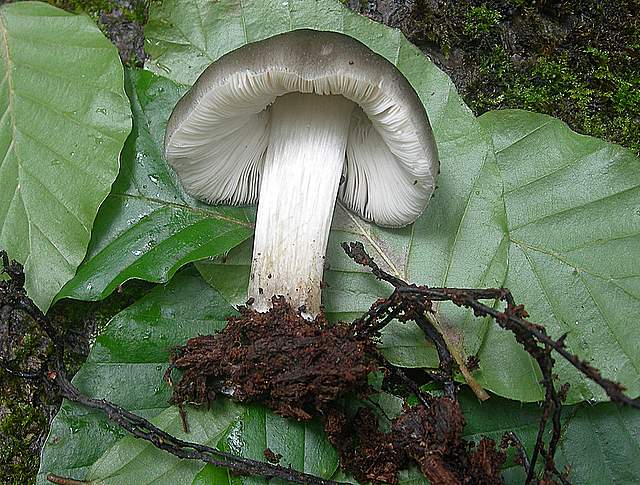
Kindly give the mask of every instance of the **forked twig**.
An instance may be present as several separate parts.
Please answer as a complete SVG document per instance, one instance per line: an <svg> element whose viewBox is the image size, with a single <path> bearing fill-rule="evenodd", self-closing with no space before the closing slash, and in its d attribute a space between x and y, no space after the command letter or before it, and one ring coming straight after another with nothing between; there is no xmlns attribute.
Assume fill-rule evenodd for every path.
<svg viewBox="0 0 640 485"><path fill-rule="evenodd" d="M452 385L453 360L441 336L433 326L426 325L424 312L433 312L433 301L449 301L458 306L471 309L476 317L489 316L501 327L512 332L516 339L537 362L542 372L542 384L545 390L544 407L531 460L522 459L527 475L525 485L533 481L538 456L543 455L545 463L545 474L555 475L563 483L568 483L567 479L555 468L554 457L561 433L561 412L563 399L568 389L566 385L558 391L554 385L554 361L552 351L556 352L587 377L601 386L611 401L640 409L640 400L626 396L623 385L603 377L597 369L568 350L565 345L566 334L556 340L549 336L543 326L529 322L523 305L516 305L512 295L507 288L474 289L470 288L440 288L410 284L382 270L366 252L361 242L342 243L343 251L357 263L368 267L377 278L394 286L394 291L388 299L377 301L359 321L371 324L379 330L390 321L390 316L400 316L401 321L413 320L421 327L427 337L431 339L436 347L440 360L440 370L448 378L444 380L446 393L452 394L447 385ZM505 308L501 311L479 302L486 299L498 300L505 302ZM544 433L549 420L551 420L552 433L547 447L544 442Z"/></svg>

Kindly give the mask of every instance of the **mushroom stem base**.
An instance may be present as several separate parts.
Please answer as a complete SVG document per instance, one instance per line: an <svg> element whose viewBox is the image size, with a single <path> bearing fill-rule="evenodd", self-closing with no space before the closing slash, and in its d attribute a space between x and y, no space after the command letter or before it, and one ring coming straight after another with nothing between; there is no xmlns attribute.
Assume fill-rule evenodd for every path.
<svg viewBox="0 0 640 485"><path fill-rule="evenodd" d="M265 312L271 305L272 295L283 295L294 308L304 307L307 314L314 315L319 313L321 301L321 286L327 243L339 184L343 169L350 119L355 104L341 96L321 96L313 94L292 93L278 98L272 107L269 145L266 154L261 183L248 296L254 299L253 309Z"/></svg>

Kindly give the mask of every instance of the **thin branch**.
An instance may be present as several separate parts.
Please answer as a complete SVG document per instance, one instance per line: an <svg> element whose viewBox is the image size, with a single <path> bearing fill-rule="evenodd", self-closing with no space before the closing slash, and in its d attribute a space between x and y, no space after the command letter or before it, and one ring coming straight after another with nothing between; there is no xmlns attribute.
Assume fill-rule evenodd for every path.
<svg viewBox="0 0 640 485"><path fill-rule="evenodd" d="M28 297L24 289L24 275L22 266L14 261L10 262L5 251L0 251L0 257L2 264L2 272L10 275L10 280L0 282L0 306L7 306L25 313L34 319L52 341L55 353L47 371L42 369L40 376L48 387L53 387L61 397L89 408L103 412L109 420L117 424L134 436L149 442L156 447L182 459L197 460L230 470L238 474L264 477L268 479L275 478L304 485L347 485L280 466L242 457L200 444L181 440L154 426L151 422L124 409L106 400L91 398L82 394L66 376L62 359L64 344L62 337L48 319L33 303ZM51 474L47 477L50 482L66 485L75 485L83 482ZM6 368L15 375L20 375L21 371ZM31 373L22 373L24 378L34 378Z"/></svg>
<svg viewBox="0 0 640 485"><path fill-rule="evenodd" d="M504 301L512 300L509 290L503 288L497 289L481 290L483 295L495 295L493 296L477 296L478 290L471 289L418 287L406 286L401 288L396 288L396 292L403 294L418 294L432 301L450 301L459 306L472 309L475 316L491 316L501 327L511 330L522 331L532 335L541 343L547 345L559 354L583 374L601 387L612 401L627 405L640 410L640 399L630 397L624 394L624 387L618 383L602 377L600 371L568 350L564 342L566 334L555 340L549 336L543 326L535 324L525 320L526 313L521 305L516 307L513 303L507 303L506 309L502 312L479 302L478 299L498 298Z"/></svg>
<svg viewBox="0 0 640 485"><path fill-rule="evenodd" d="M522 305L516 305L511 292L505 288L474 289L470 288L435 288L410 284L382 270L366 252L361 242L342 243L343 251L357 263L368 267L377 278L395 286L392 295L386 300L380 300L357 322L377 324L381 315L398 315L401 321L413 320L434 343L438 352L441 372L447 377L444 383L445 393L453 396L453 383L448 380L453 372L453 359L442 335L424 316L433 311L433 301L450 301L458 306L471 309L476 317L487 316L493 318L499 326L513 333L516 339L536 361L542 373L542 384L545 390L544 407L531 460L527 462L521 442L519 448L526 474L525 485L533 483L537 458L542 455L545 463L544 476L557 476L564 485L569 483L557 469L554 462L555 452L561 436L561 418L562 404L569 385L563 385L559 392L554 385L554 361L552 351L557 352L588 378L600 385L612 401L640 409L640 399L634 399L624 394L624 386L601 376L599 370L570 352L565 345L565 334L556 340L549 336L543 326L526 321L527 313ZM480 300L491 299L505 302L505 308L502 312L480 302ZM549 420L551 420L551 436L546 447L544 437ZM382 328L379 324L376 331Z"/></svg>
<svg viewBox="0 0 640 485"><path fill-rule="evenodd" d="M181 440L158 428L147 420L124 409L106 400L90 398L84 395L61 373L50 373L49 378L58 388L60 396L89 408L98 410L104 413L108 419L120 426L136 437L152 443L154 446L182 459L197 460L219 467L227 468L239 474L264 477L268 479L276 478L290 482L306 485L341 485L341 483L311 475L288 468L242 457L215 449L208 446Z"/></svg>
<svg viewBox="0 0 640 485"><path fill-rule="evenodd" d="M388 311L392 309L407 296L422 296L427 302L438 301L450 301L458 306L472 309L475 316L488 316L495 320L500 326L515 333L517 338L522 333L535 337L540 344L547 345L563 357L584 375L598 384L612 401L640 409L640 399L630 397L624 394L624 387L616 382L602 377L600 371L568 350L564 344L566 334L555 340L549 336L543 326L529 322L525 319L528 315L522 305L516 305L510 291L505 288L474 289L468 288L446 288L411 285L381 270L371 257L367 255L362 244L358 243L342 244L343 249L356 263L369 267L375 276L390 283L395 287L394 292L388 300L383 300L379 303ZM506 302L506 307L503 312L477 301L483 299L496 299Z"/></svg>
<svg viewBox="0 0 640 485"><path fill-rule="evenodd" d="M355 322L356 327L362 325L366 328L379 330L390 321L392 316L402 321L414 320L429 339L433 341L439 357L439 363L441 374L441 380L446 394L451 397L455 397L456 387L453 377L453 370L455 361L449 349L443 336L433 323L425 316L432 311L431 302L423 298L407 298L398 293L398 288L411 287L405 281L382 270L366 252L362 243L342 243L342 247L349 257L360 264L369 267L376 277L393 285L396 289L388 300L378 302L360 319Z"/></svg>
<svg viewBox="0 0 640 485"><path fill-rule="evenodd" d="M53 474L48 474L46 478L48 481L57 485L82 485L89 484L90 482L68 478Z"/></svg>
<svg viewBox="0 0 640 485"><path fill-rule="evenodd" d="M449 343L438 322L429 300L421 299L415 299L409 302L404 295L394 293L386 300L381 300L372 306L369 311L356 321L355 324L360 324L369 329L374 328L378 330L384 327L401 313L405 314L405 318L398 318L402 321L413 320L421 327L426 336L433 340L440 359L441 370L446 379L445 392L451 396L455 391L455 385L452 378L453 364L456 363L470 387L479 399L483 401L488 399L489 395L473 377L467 367L460 353ZM393 285L398 290L404 288L418 288L414 285L410 285L399 277L390 274L381 269L367 253L361 243L348 243L344 242L341 246L348 256L358 263L369 268L376 277ZM409 309L409 304L413 304L413 308Z"/></svg>
<svg viewBox="0 0 640 485"><path fill-rule="evenodd" d="M522 461L522 465L524 469L527 474L531 467L530 462L527 456L526 450L522 442L514 431L510 431L504 434L503 441L505 445L510 445L515 447L518 457Z"/></svg>

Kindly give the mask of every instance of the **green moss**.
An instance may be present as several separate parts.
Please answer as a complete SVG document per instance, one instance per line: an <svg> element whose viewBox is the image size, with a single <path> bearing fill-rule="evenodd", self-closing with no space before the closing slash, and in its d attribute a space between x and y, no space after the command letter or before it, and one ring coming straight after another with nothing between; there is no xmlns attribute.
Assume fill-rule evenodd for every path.
<svg viewBox="0 0 640 485"><path fill-rule="evenodd" d="M552 114L568 122L575 130L620 143L640 153L640 76L617 69L608 52L592 47L584 48L584 62L577 65L567 51L554 55L542 55L524 66L515 65L506 51L498 45L480 65L480 72L484 83L492 83L492 89L478 89L476 96L465 96L473 110L480 113L493 109L513 107ZM588 63L591 67L590 72L585 73L583 63Z"/></svg>
<svg viewBox="0 0 640 485"><path fill-rule="evenodd" d="M464 25L464 33L469 36L474 38L483 33L488 33L491 29L499 24L501 17L500 11L491 9L484 4L476 7L472 7L467 11L466 18L466 22Z"/></svg>
<svg viewBox="0 0 640 485"><path fill-rule="evenodd" d="M57 407L59 400L48 397L40 385L13 376L0 369L1 392L0 397L0 484L34 484L39 464L40 448L48 428L48 418L51 407ZM111 318L145 294L154 285L141 281L133 281L118 290L103 302L84 302L64 300L56 304L47 314L53 325L62 332L65 343L64 360L69 374L73 375L83 363L95 337ZM16 352L11 356L13 366L28 371L37 371L42 363L46 363L52 349L43 333L30 318L22 318L15 322L11 319L10 345Z"/></svg>
<svg viewBox="0 0 640 485"><path fill-rule="evenodd" d="M39 462L36 443L47 425L45 414L39 409L24 403L7 403L5 398L0 400L0 405L6 408L8 412L7 416L0 420L0 434L3 438L0 442L0 483L22 485L34 482Z"/></svg>
<svg viewBox="0 0 640 485"><path fill-rule="evenodd" d="M640 56L640 18L637 14L637 0L621 0L617 2L586 2L582 0L566 0L549 5L545 2L528 2L520 0L465 0L435 4L426 0L417 0L412 15L399 26L411 40L427 50L441 67L452 77L464 99L478 115L492 109L519 108L550 114L568 123L574 130L621 144L640 154L640 71L638 67Z"/></svg>
<svg viewBox="0 0 640 485"><path fill-rule="evenodd" d="M70 12L79 13L84 13L97 20L98 17L101 11L110 10L116 3L108 0L47 0L47 3Z"/></svg>
<svg viewBox="0 0 640 485"><path fill-rule="evenodd" d="M142 24L146 23L146 8L148 5L148 0L139 0L131 2L131 8L124 8L113 0L45 0L50 4L70 12L87 14L97 22L101 12L109 12L118 8L122 11L122 15L128 20Z"/></svg>

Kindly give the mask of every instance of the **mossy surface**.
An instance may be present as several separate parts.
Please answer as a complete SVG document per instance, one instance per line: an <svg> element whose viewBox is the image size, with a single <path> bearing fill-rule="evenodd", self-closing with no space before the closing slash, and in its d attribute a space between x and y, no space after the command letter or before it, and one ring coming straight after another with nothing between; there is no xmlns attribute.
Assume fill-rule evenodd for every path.
<svg viewBox="0 0 640 485"><path fill-rule="evenodd" d="M50 4L62 9L76 13L84 13L91 17L102 31L117 47L124 65L141 67L146 57L143 46L144 42L143 27L148 17L148 10L150 3L161 0L45 0Z"/></svg>
<svg viewBox="0 0 640 485"><path fill-rule="evenodd" d="M469 1L417 0L400 7L373 14L399 28L428 54L451 76L465 101L478 115L493 109L520 108L549 114L565 121L576 131L618 143L640 154L640 2L636 0L581 0L533 1L517 0Z"/></svg>
<svg viewBox="0 0 640 485"><path fill-rule="evenodd" d="M84 13L90 16L96 21L98 21L102 13L109 12L116 9L122 10L123 16L129 20L141 24L146 23L147 13L147 6L148 2L137 0L45 0L50 4L62 9L72 12L79 13Z"/></svg>
<svg viewBox="0 0 640 485"><path fill-rule="evenodd" d="M38 381L25 380L0 368L0 483L20 485L34 483L39 464L40 451L44 443L50 422L60 405L60 400L55 396L50 396ZM47 314L54 325L62 335L65 343L64 358L69 374L73 375L83 363L99 331L113 316L145 294L154 285L134 280L102 302L82 302L66 300L54 305ZM11 368L26 372L37 372L41 369L46 369L52 350L46 337L31 318L17 313L3 313L0 323L0 361L11 363Z"/></svg>

